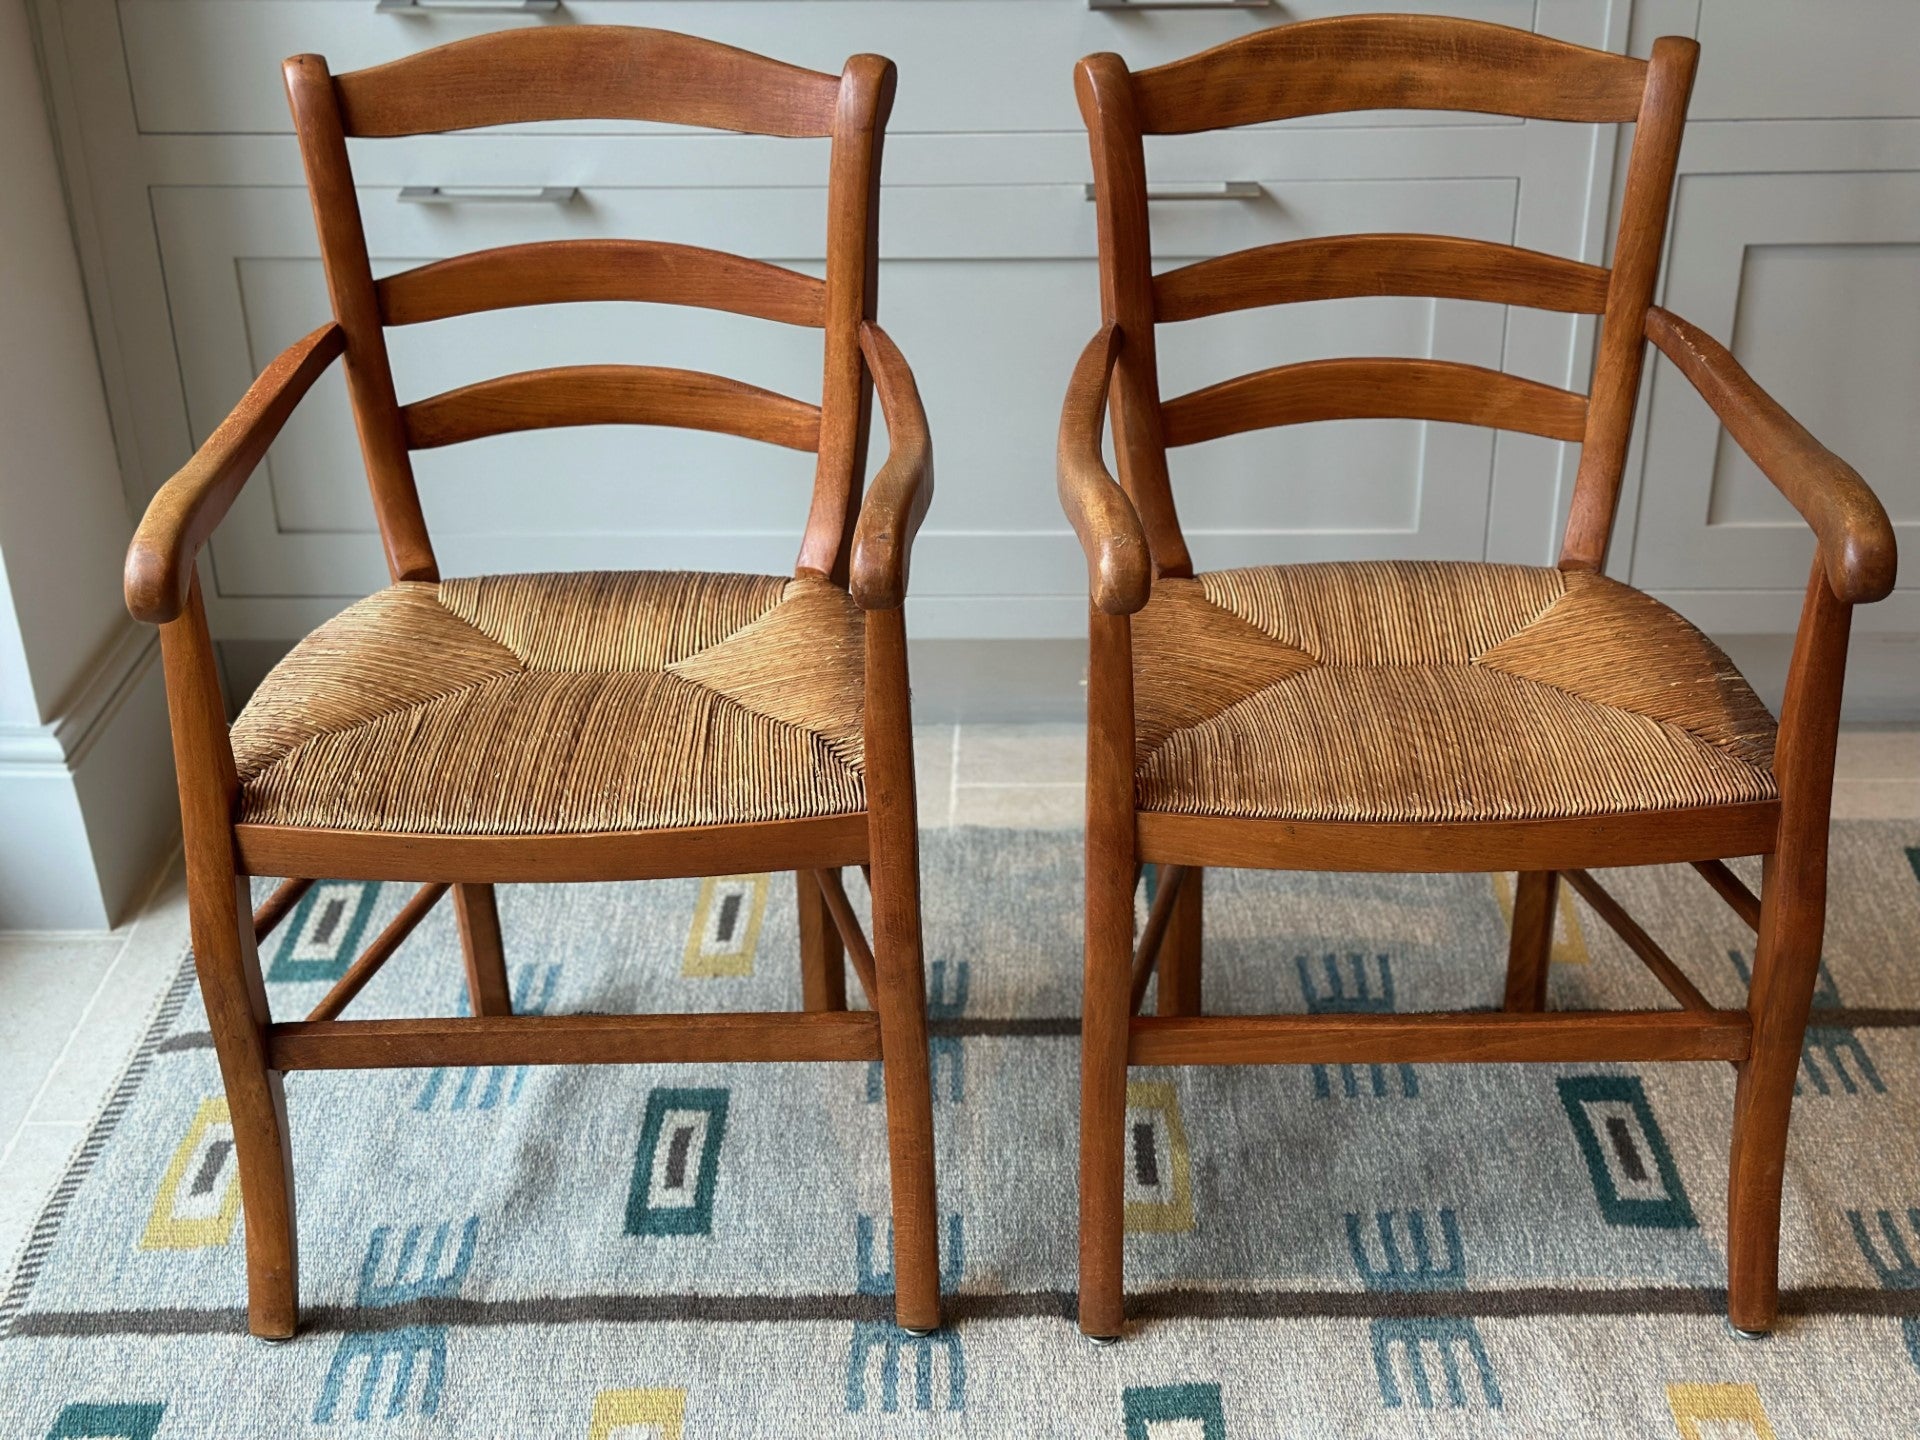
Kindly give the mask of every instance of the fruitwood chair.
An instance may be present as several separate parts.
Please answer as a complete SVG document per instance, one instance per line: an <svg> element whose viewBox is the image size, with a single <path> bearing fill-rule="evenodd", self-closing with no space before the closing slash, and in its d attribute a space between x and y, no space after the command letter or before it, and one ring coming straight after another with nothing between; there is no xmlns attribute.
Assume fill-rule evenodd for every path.
<svg viewBox="0 0 1920 1440"><path fill-rule="evenodd" d="M889 60L860 54L834 77L670 31L582 26L489 34L337 77L311 54L284 65L335 318L281 354L149 508L128 554L125 591L133 615L159 625L182 806L196 963L232 1116L244 1204L251 1332L288 1337L297 1326L296 1244L283 1072L300 1069L584 1063L884 1060L899 1324L918 1331L939 1325L930 1098L921 960L916 817L903 611L909 548L932 493L930 440L911 372L874 317L879 161L896 75ZM632 239L547 242L474 252L374 281L344 140L580 117L645 120L831 140L826 279L691 246ZM410 466L409 451L530 428L609 423L672 425L734 434L818 454L811 510L793 577L651 572L440 577ZM797 872L805 1014L514 1015L492 885L651 879L770 870ZM342 355L392 584L319 628L271 672L229 730L194 559L299 399ZM382 328L519 305L608 299L697 305L824 331L824 381L819 407L706 373L636 366L580 366L514 374L400 405ZM418 880L420 894L305 1021L270 1016L255 947L311 881L300 877ZM450 888L465 954L473 1017L350 1021L337 1015L422 915ZM892 437L888 460L862 505L872 382ZM841 867L871 864L872 949L846 902ZM250 915L248 876L296 876ZM846 1009L843 954L852 960L873 1012Z"/></svg>
<svg viewBox="0 0 1920 1440"><path fill-rule="evenodd" d="M1075 77L1096 174L1103 328L1078 361L1060 423L1059 492L1088 559L1091 594L1080 1222L1080 1329L1103 1340L1123 1331L1123 1128L1129 1064L1721 1060L1738 1067L1730 1173L1729 1314L1738 1330L1766 1331L1776 1319L1779 1211L1786 1130L1823 931L1831 778L1851 608L1892 588L1896 549L1886 513L1858 475L1793 421L1713 339L1651 303L1697 45L1661 38L1646 63L1484 23L1376 15L1286 24L1135 75L1112 53L1084 58ZM1612 269L1484 242L1425 235L1351 235L1278 243L1151 274L1142 138L1312 114L1398 107L1636 125ZM1167 450L1261 427L1364 416L1481 424L1583 443L1559 567L1398 561L1289 565L1195 574L1168 485ZM1502 1012L1205 1017L1202 1013L1202 874L1221 865L1310 871L1520 871ZM1647 339L1670 357L1813 530L1818 542L1778 725L1719 648L1667 607L1602 575ZM1426 359L1354 358L1280 366L1163 401L1156 376L1155 326L1253 306L1366 294L1473 299L1603 316L1589 397L1472 366ZM1592 878L1589 867L1690 862L1759 935L1747 1008L1717 1009ZM1562 878L1589 901L1680 1003L1662 1011L1549 1013L1543 1009L1557 885ZM1137 947L1133 898L1140 865L1159 866L1159 891ZM1753 896L1723 860L1762 855L1762 895ZM1118 485L1100 455L1110 384ZM1154 973L1158 1015L1135 1017Z"/></svg>

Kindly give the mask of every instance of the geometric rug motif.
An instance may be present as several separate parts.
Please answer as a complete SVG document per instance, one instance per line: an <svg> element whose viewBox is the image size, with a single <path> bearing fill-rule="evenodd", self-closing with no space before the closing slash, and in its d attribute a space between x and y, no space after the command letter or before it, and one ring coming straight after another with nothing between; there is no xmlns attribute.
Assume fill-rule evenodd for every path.
<svg viewBox="0 0 1920 1440"><path fill-rule="evenodd" d="M301 1331L289 1345L261 1346L245 1336L243 1229L219 1076L189 968L178 980L40 1221L0 1304L0 1414L6 1436L713 1437L954 1435L1223 1440L1228 1436L1874 1437L1911 1434L1920 1397L1920 827L1846 822L1834 828L1831 919L1787 1160L1781 1329L1762 1343L1735 1339L1723 1322L1727 1139L1734 1075L1726 1064L1138 1068L1129 1075L1125 1205L1130 1334L1115 1349L1091 1350L1073 1328L1080 836L960 828L922 838L945 1330L920 1338L895 1329L884 1113L864 1065L734 1065L296 1073L287 1079L303 1271ZM1507 919L1486 877L1217 873L1207 877L1205 1003L1212 1012L1402 1013L1500 1002ZM798 1008L801 994L793 880L501 887L499 903L516 1005L548 1013ZM1604 877L1716 1005L1739 1003L1753 936L1688 868L1660 867ZM459 937L443 905L370 982L350 1015L452 1014L464 1006ZM1554 1008L1667 1007L1666 993L1577 899L1581 952L1548 975ZM358 894L339 891L290 943L311 961L267 981L276 1015L304 1015L330 984L326 946L352 918ZM717 956L752 926L751 965L689 964L691 936ZM375 886L363 933L389 924L412 887Z"/></svg>

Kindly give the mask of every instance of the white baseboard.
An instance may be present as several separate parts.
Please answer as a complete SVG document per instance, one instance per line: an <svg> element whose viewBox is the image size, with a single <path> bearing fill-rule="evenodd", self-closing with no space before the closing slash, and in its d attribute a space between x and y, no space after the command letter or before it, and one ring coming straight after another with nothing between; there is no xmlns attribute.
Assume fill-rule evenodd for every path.
<svg viewBox="0 0 1920 1440"><path fill-rule="evenodd" d="M99 930L115 925L136 902L178 841L179 820L156 632L129 623L61 714L41 726L0 725L0 930Z"/></svg>

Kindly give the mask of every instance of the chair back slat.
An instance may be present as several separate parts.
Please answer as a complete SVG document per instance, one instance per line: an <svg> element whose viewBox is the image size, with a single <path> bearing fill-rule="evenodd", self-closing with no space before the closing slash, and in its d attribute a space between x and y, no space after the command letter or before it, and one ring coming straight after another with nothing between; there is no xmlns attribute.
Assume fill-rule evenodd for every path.
<svg viewBox="0 0 1920 1440"><path fill-rule="evenodd" d="M697 37L626 26L557 26L490 33L336 77L318 55L293 56L283 68L319 233L321 259L344 344L346 378L390 573L396 580L438 578L408 451L534 428L623 422L711 430L818 453L813 499L796 569L846 583L867 449L872 382L860 353L859 327L875 316L880 149L894 88L894 66L879 55L853 55L838 76L814 72ZM635 120L830 141L825 280L748 258L684 244L607 237L510 245L431 262L375 282L345 139L404 136L506 124L579 119ZM602 300L689 305L822 330L825 364L820 406L714 376L662 367L581 366L503 376L402 406L397 400L384 329L511 307Z"/></svg>
<svg viewBox="0 0 1920 1440"><path fill-rule="evenodd" d="M1242 376L1163 402L1162 413L1167 445L1182 446L1261 428L1327 420L1401 418L1478 425L1566 440L1581 439L1589 405L1584 396L1495 370L1456 362L1401 358L1338 358L1285 365Z"/></svg>
<svg viewBox="0 0 1920 1440"><path fill-rule="evenodd" d="M698 37L638 27L584 25L492 32L336 77L344 133L356 137L391 137L556 120L623 120L659 122L788 137L824 137L831 133L841 80Z"/></svg>
<svg viewBox="0 0 1920 1440"><path fill-rule="evenodd" d="M626 424L671 426L730 434L804 451L815 450L820 434L820 409L814 405L721 376L675 368L619 365L586 365L530 371L492 378L407 405L401 411L408 442L415 449L435 448L516 431L585 425Z"/></svg>
<svg viewBox="0 0 1920 1440"><path fill-rule="evenodd" d="M1298 22L1263 30L1135 75L1142 128L1149 134L1189 133L1311 115L1377 109L1415 109L1463 111L1562 121L1629 122L1638 115L1647 69L1645 62L1485 22L1419 15L1369 15Z"/></svg>
<svg viewBox="0 0 1920 1440"><path fill-rule="evenodd" d="M719 310L817 329L825 322L825 286L819 279L764 262L704 248L656 241L617 238L536 242L472 252L423 265L379 280L376 289L382 320L389 326L409 325L504 308L574 302L623 301L675 304Z"/></svg>
<svg viewBox="0 0 1920 1440"><path fill-rule="evenodd" d="M1569 568L1599 568L1610 540L1640 377L1645 319L1657 275L1698 45L1679 36L1657 39L1645 61L1487 23L1420 15L1359 15L1282 24L1137 74L1115 53L1090 54L1077 67L1076 88L1088 133L1098 206L1102 316L1123 335L1109 402L1119 477L1138 513L1158 577L1194 573L1167 475L1166 449L1256 428L1325 419L1402 418L1478 424L1582 443L1580 462L1560 564ZM1612 268L1462 237L1371 234L1312 238L1261 246L1154 274L1143 138L1362 109L1431 109L1501 114L1536 120L1635 124ZM1436 360L1342 359L1268 369L1168 401L1159 394L1154 335L1157 326L1265 305L1361 296L1407 296L1484 301L1602 317L1591 398L1491 370Z"/></svg>
<svg viewBox="0 0 1920 1440"><path fill-rule="evenodd" d="M1601 314L1608 303L1609 272L1606 268L1536 251L1474 239L1418 234L1354 234L1301 239L1247 249L1206 259L1154 276L1152 289L1157 321L1174 323L1242 309L1305 301L1368 296L1412 296L1481 301L1575 313Z"/></svg>

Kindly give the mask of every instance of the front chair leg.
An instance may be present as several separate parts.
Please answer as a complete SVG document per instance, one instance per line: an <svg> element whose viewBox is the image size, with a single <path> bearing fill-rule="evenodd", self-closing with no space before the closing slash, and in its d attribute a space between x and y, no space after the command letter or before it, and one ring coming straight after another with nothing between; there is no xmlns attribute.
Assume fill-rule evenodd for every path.
<svg viewBox="0 0 1920 1440"><path fill-rule="evenodd" d="M494 888L491 884L458 884L453 887L454 906L464 958L471 1012L474 1016L511 1015L513 1011Z"/></svg>
<svg viewBox="0 0 1920 1440"><path fill-rule="evenodd" d="M1555 930L1559 877L1556 871L1521 871L1516 880L1504 1005L1508 1012L1538 1012L1545 1008L1549 970Z"/></svg>
<svg viewBox="0 0 1920 1440"><path fill-rule="evenodd" d="M1093 609L1089 617L1089 719L1087 749L1087 804L1079 1171L1079 1325L1083 1334L1096 1341L1118 1340L1124 1327L1125 1126L1134 946L1134 895L1139 860L1135 843L1134 778L1135 750L1130 629L1128 618Z"/></svg>
<svg viewBox="0 0 1920 1440"><path fill-rule="evenodd" d="M904 1329L921 1332L939 1328L941 1310L930 1070L918 899L917 850L909 830L906 846L877 849L870 876L874 929L874 954L891 1177L896 1321Z"/></svg>
<svg viewBox="0 0 1920 1440"><path fill-rule="evenodd" d="M1789 876L1773 855L1763 862L1763 908L1750 988L1749 1009L1754 1025L1751 1055L1739 1068L1734 1105L1729 1188L1729 1320L1736 1329L1752 1334L1773 1328L1778 1310L1778 1262L1783 1178L1789 1123L1813 988L1816 982L1824 917L1824 856L1818 877Z"/></svg>
<svg viewBox="0 0 1920 1440"><path fill-rule="evenodd" d="M874 971L888 1134L894 1229L895 1322L904 1329L923 1333L940 1327L941 1317L933 1125L920 907L918 837L906 642L902 612L898 608L868 612L866 632L866 753Z"/></svg>
<svg viewBox="0 0 1920 1440"><path fill-rule="evenodd" d="M256 950L245 876L190 887L190 921L197 973L226 1096L241 1187L248 1286L249 1331L268 1341L290 1339L297 1326L297 1237L294 1219L292 1159L282 1075L269 1067L263 1038L270 1016Z"/></svg>
<svg viewBox="0 0 1920 1440"><path fill-rule="evenodd" d="M1133 918L1131 868L1095 854L1090 844L1088 857L1082 1035L1079 1230L1079 1328L1096 1341L1118 1338L1124 1327L1124 1200L1125 1130Z"/></svg>

